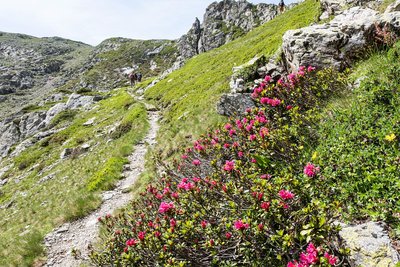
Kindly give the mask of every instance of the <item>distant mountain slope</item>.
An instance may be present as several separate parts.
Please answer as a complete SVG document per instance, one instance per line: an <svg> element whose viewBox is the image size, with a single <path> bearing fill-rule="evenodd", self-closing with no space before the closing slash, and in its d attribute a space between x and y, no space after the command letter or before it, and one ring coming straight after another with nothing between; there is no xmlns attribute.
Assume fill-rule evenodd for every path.
<svg viewBox="0 0 400 267"><path fill-rule="evenodd" d="M64 84L72 77L76 74L93 48L86 44L57 37L45 38L38 38L22 34L16 34L0 32L0 118L18 110L23 106L29 104L31 100L46 95L54 88Z"/></svg>

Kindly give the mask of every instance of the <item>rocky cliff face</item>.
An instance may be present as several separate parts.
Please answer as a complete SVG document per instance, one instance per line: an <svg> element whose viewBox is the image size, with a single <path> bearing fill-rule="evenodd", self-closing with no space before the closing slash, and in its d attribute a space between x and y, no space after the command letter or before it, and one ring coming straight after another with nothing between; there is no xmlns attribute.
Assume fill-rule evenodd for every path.
<svg viewBox="0 0 400 267"><path fill-rule="evenodd" d="M244 0L237 1L231 0L224 0L220 2L214 2L207 8L203 20L202 24L197 17L193 24L192 28L178 40L178 44L180 53L183 58L190 58L198 54L218 47L248 32L252 29L272 19L278 15L278 9L276 5L268 4L262 4L254 5Z"/></svg>

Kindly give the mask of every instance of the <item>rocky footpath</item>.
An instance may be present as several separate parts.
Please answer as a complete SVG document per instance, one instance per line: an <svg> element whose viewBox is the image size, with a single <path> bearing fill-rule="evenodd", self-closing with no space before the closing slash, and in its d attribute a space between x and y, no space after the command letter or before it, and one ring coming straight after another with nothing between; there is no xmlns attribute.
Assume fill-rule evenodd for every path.
<svg viewBox="0 0 400 267"><path fill-rule="evenodd" d="M149 146L155 145L157 132L159 128L158 121L160 117L158 111L151 111L154 109L149 107L148 113L150 125L150 129L144 140L135 146L134 151L128 158L130 162L126 167L123 174L125 178L118 182L115 188L111 191L103 192L102 197L103 201L100 208L86 217L76 221L62 225L46 236L45 240L45 244L47 248L47 261L44 266L58 266L62 267L67 266L80 266L83 264L89 264L89 257L91 248L93 248L92 242L96 240L99 231L100 225L97 218L103 217L128 204L131 199L131 195L129 189L134 183L144 169L145 155Z"/></svg>

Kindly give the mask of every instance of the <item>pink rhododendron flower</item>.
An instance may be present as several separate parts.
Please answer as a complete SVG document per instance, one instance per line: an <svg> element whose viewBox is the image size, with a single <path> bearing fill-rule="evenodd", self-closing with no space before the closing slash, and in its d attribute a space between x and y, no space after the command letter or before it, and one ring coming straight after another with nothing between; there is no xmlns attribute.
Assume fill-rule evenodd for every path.
<svg viewBox="0 0 400 267"><path fill-rule="evenodd" d="M158 238L162 235L161 234L159 231L155 231L157 232L154 232L154 236L157 238Z"/></svg>
<svg viewBox="0 0 400 267"><path fill-rule="evenodd" d="M286 108L287 110L291 110L293 108L292 105L287 105Z"/></svg>
<svg viewBox="0 0 400 267"><path fill-rule="evenodd" d="M230 137L236 134L236 131L233 129L232 128L229 132L229 135Z"/></svg>
<svg viewBox="0 0 400 267"><path fill-rule="evenodd" d="M180 198L179 197L179 194L176 192L175 192L171 194L172 197L176 199Z"/></svg>
<svg viewBox="0 0 400 267"><path fill-rule="evenodd" d="M265 75L264 81L268 83L271 81L271 78L268 74L266 77Z"/></svg>
<svg viewBox="0 0 400 267"><path fill-rule="evenodd" d="M201 164L200 160L196 159L192 161L192 164L196 166L199 166Z"/></svg>
<svg viewBox="0 0 400 267"><path fill-rule="evenodd" d="M260 100L260 103L263 104L268 104L270 99L266 97L262 97Z"/></svg>
<svg viewBox="0 0 400 267"><path fill-rule="evenodd" d="M188 183L188 178L183 178L179 184L178 183L178 188L181 189L183 189L187 191L188 191L192 189L196 187L195 186L193 183L189 182Z"/></svg>
<svg viewBox="0 0 400 267"><path fill-rule="evenodd" d="M308 72L311 72L315 70L316 68L312 66L309 66L307 69Z"/></svg>
<svg viewBox="0 0 400 267"><path fill-rule="evenodd" d="M159 213L165 213L172 209L176 208L175 207L173 202L168 203L164 202L161 202L159 209Z"/></svg>
<svg viewBox="0 0 400 267"><path fill-rule="evenodd" d="M225 234L225 236L228 240L229 239L232 237L232 233L228 232Z"/></svg>
<svg viewBox="0 0 400 267"><path fill-rule="evenodd" d="M201 179L197 177L192 178L192 179L195 183L196 181L196 183L201 181Z"/></svg>
<svg viewBox="0 0 400 267"><path fill-rule="evenodd" d="M312 253L317 252L317 250L313 243L311 241L307 247L306 251L308 252L306 253Z"/></svg>
<svg viewBox="0 0 400 267"><path fill-rule="evenodd" d="M230 144L229 143L225 143L224 146L224 148L228 149L230 146Z"/></svg>
<svg viewBox="0 0 400 267"><path fill-rule="evenodd" d="M294 194L288 190L281 190L279 191L279 195L282 199L286 200L294 198Z"/></svg>
<svg viewBox="0 0 400 267"><path fill-rule="evenodd" d="M256 140L257 138L255 134L253 134L249 136L249 139L252 141Z"/></svg>
<svg viewBox="0 0 400 267"><path fill-rule="evenodd" d="M254 158L252 158L251 161L253 163L257 163L257 160Z"/></svg>
<svg viewBox="0 0 400 267"><path fill-rule="evenodd" d="M142 231L138 233L138 237L140 240L144 240L146 232Z"/></svg>
<svg viewBox="0 0 400 267"><path fill-rule="evenodd" d="M258 230L261 231L264 229L264 226L261 222L258 226Z"/></svg>
<svg viewBox="0 0 400 267"><path fill-rule="evenodd" d="M238 152L238 157L241 158L243 157L244 153L241 151Z"/></svg>
<svg viewBox="0 0 400 267"><path fill-rule="evenodd" d="M298 70L299 71L305 71L306 69L306 67L304 66L300 66Z"/></svg>
<svg viewBox="0 0 400 267"><path fill-rule="evenodd" d="M201 223L201 226L203 229L207 227L207 221L203 220Z"/></svg>
<svg viewBox="0 0 400 267"><path fill-rule="evenodd" d="M173 218L171 218L170 221L170 227L174 228L177 224L176 220Z"/></svg>
<svg viewBox="0 0 400 267"><path fill-rule="evenodd" d="M260 123L263 124L268 122L265 116L256 116L256 120Z"/></svg>
<svg viewBox="0 0 400 267"><path fill-rule="evenodd" d="M231 145L235 148L239 147L239 143L235 141L235 142Z"/></svg>
<svg viewBox="0 0 400 267"><path fill-rule="evenodd" d="M261 204L261 208L267 211L269 210L270 206L270 202L262 202Z"/></svg>
<svg viewBox="0 0 400 267"><path fill-rule="evenodd" d="M224 170L226 171L230 171L229 172L233 170L234 170L235 166L235 165L234 161L229 161L227 160L224 166Z"/></svg>
<svg viewBox="0 0 400 267"><path fill-rule="evenodd" d="M244 230L249 228L249 224L247 223L242 223L244 222L240 219L234 222L234 226L236 230Z"/></svg>
<svg viewBox="0 0 400 267"><path fill-rule="evenodd" d="M319 169L319 168L314 165L310 163L306 163L308 164L304 167L304 174L308 176L309 177L314 177L317 171L318 173Z"/></svg>
<svg viewBox="0 0 400 267"><path fill-rule="evenodd" d="M228 123L227 124L226 123L224 127L227 131L228 130L232 129L232 125Z"/></svg>
<svg viewBox="0 0 400 267"><path fill-rule="evenodd" d="M305 72L304 71L300 71L296 74L301 77L305 76Z"/></svg>
<svg viewBox="0 0 400 267"><path fill-rule="evenodd" d="M325 251L324 256L328 261L329 264L331 265L335 265L337 262L337 257L333 256L335 255L330 255L326 252Z"/></svg>
<svg viewBox="0 0 400 267"><path fill-rule="evenodd" d="M269 174L263 174L259 177L262 179L270 179L272 176Z"/></svg>
<svg viewBox="0 0 400 267"><path fill-rule="evenodd" d="M318 262L318 260L319 260L316 252L312 253L301 253L300 255L300 259L301 263L306 264L313 264Z"/></svg>
<svg viewBox="0 0 400 267"><path fill-rule="evenodd" d="M236 120L236 126L240 129L244 128L243 127L243 126L240 120Z"/></svg>
<svg viewBox="0 0 400 267"><path fill-rule="evenodd" d="M136 245L138 242L138 241L134 239L130 239L126 241L126 245L129 247Z"/></svg>

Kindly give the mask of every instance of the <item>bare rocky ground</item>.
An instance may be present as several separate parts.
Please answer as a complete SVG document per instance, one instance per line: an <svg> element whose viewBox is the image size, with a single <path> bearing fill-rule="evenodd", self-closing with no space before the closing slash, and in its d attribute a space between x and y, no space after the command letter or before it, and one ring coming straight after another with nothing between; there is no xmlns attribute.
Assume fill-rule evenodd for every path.
<svg viewBox="0 0 400 267"><path fill-rule="evenodd" d="M157 132L159 128L158 121L160 117L159 113L153 109L149 109L148 113L150 125L150 129L144 140L135 146L134 151L129 157L130 162L129 167L124 172L124 179L118 182L114 190L102 193L103 202L100 208L87 216L79 220L70 223L66 223L53 231L45 237L45 244L47 251L47 261L44 266L61 267L69 267L80 266L84 264L90 265L89 260L90 247L92 246L92 242L96 240L99 230L98 217L104 216L111 213L129 203L131 197L128 188L133 185L144 169L145 157L148 147L154 145Z"/></svg>

